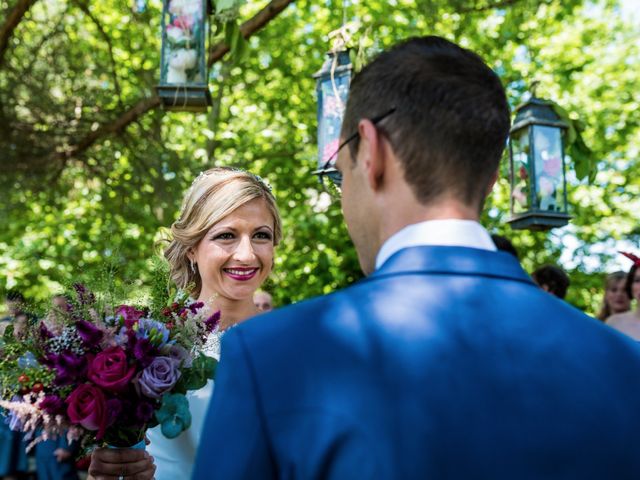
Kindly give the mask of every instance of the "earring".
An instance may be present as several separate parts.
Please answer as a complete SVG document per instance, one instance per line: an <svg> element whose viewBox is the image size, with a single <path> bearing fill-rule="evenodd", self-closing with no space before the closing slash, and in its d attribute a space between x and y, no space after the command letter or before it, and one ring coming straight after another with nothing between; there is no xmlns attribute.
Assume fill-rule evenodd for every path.
<svg viewBox="0 0 640 480"><path fill-rule="evenodd" d="M196 270L195 266L196 264L193 259L190 259L190 266L193 274L196 274Z"/></svg>

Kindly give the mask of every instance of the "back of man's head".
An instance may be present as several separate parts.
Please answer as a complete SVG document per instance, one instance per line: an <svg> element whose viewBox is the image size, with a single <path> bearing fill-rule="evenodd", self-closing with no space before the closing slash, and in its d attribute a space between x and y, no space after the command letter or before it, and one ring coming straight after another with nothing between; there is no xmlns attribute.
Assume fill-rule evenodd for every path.
<svg viewBox="0 0 640 480"><path fill-rule="evenodd" d="M564 299L570 284L570 280L567 274L563 270L556 266L550 265L545 265L534 271L531 275L533 279L540 287L559 298Z"/></svg>
<svg viewBox="0 0 640 480"><path fill-rule="evenodd" d="M469 206L476 206L480 209L499 164L510 126L510 115L505 92L497 75L474 53L439 37L427 36L408 40L381 54L353 78L343 124L341 137L345 138L355 132L361 119L371 119L395 108L394 112L378 125L378 130L385 134L404 170L404 177L419 202L425 205L445 194L454 196ZM351 154L354 159L358 148L358 138L350 144Z"/></svg>

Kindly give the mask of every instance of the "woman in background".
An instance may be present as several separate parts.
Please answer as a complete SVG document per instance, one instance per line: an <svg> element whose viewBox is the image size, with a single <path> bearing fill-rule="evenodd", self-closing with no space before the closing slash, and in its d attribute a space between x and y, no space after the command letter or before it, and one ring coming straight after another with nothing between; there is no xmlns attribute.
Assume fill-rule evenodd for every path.
<svg viewBox="0 0 640 480"><path fill-rule="evenodd" d="M597 318L604 321L612 315L629 311L630 307L630 300L625 288L626 278L627 274L621 270L608 275L605 280L605 290L602 305L598 314Z"/></svg>
<svg viewBox="0 0 640 480"><path fill-rule="evenodd" d="M636 305L635 309L630 311L613 315L606 320L606 324L628 335L636 340L640 341L640 258L632 254L621 252L626 256L631 259L634 263L626 277L625 286L625 290L627 295L630 300L636 300Z"/></svg>

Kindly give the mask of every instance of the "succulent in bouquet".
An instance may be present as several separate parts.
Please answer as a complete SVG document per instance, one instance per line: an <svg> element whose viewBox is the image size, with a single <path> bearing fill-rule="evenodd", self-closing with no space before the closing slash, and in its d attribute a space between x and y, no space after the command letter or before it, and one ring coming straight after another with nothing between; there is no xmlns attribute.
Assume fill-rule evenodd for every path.
<svg viewBox="0 0 640 480"><path fill-rule="evenodd" d="M81 285L75 285L76 300L51 311L45 319L30 325L25 338L19 341L6 334L2 344L3 356L0 362L0 406L8 411L12 428L26 432L32 437L31 446L40 440L66 435L69 441L80 440L83 446L102 445L128 447L141 443L147 429L160 424L164 435L173 439L192 424L185 392L202 388L215 372L216 360L205 355L203 349L207 337L218 328L219 312L206 317L203 303L192 300L183 292L178 292L166 307L152 317L147 310L124 304L111 309L99 303L94 295Z"/></svg>

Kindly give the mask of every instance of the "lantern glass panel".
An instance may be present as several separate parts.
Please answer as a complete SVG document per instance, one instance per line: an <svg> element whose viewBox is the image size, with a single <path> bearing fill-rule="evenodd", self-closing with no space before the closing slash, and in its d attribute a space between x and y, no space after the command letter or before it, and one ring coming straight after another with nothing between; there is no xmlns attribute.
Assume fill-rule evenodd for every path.
<svg viewBox="0 0 640 480"><path fill-rule="evenodd" d="M539 210L553 212L565 212L564 199L564 188L561 129L554 127L535 125L533 129L533 136L535 161L536 191L535 207Z"/></svg>
<svg viewBox="0 0 640 480"><path fill-rule="evenodd" d="M205 41L206 33L205 12L205 0L165 0L164 19L165 31L161 77L161 83L172 85L203 85L207 81L205 69Z"/></svg>
<svg viewBox="0 0 640 480"><path fill-rule="evenodd" d="M513 133L511 139L512 156L513 162L512 183L512 209L513 213L521 213L529 210L531 197L531 184L529 158L530 158L530 148L528 130L526 128Z"/></svg>
<svg viewBox="0 0 640 480"><path fill-rule="evenodd" d="M318 85L319 112L320 116L319 121L318 135L319 155L319 166L322 167L326 162L336 151L339 145L339 139L344 112L349 90L350 76L350 72L347 71L342 74L335 74L332 80L330 75L322 78Z"/></svg>

